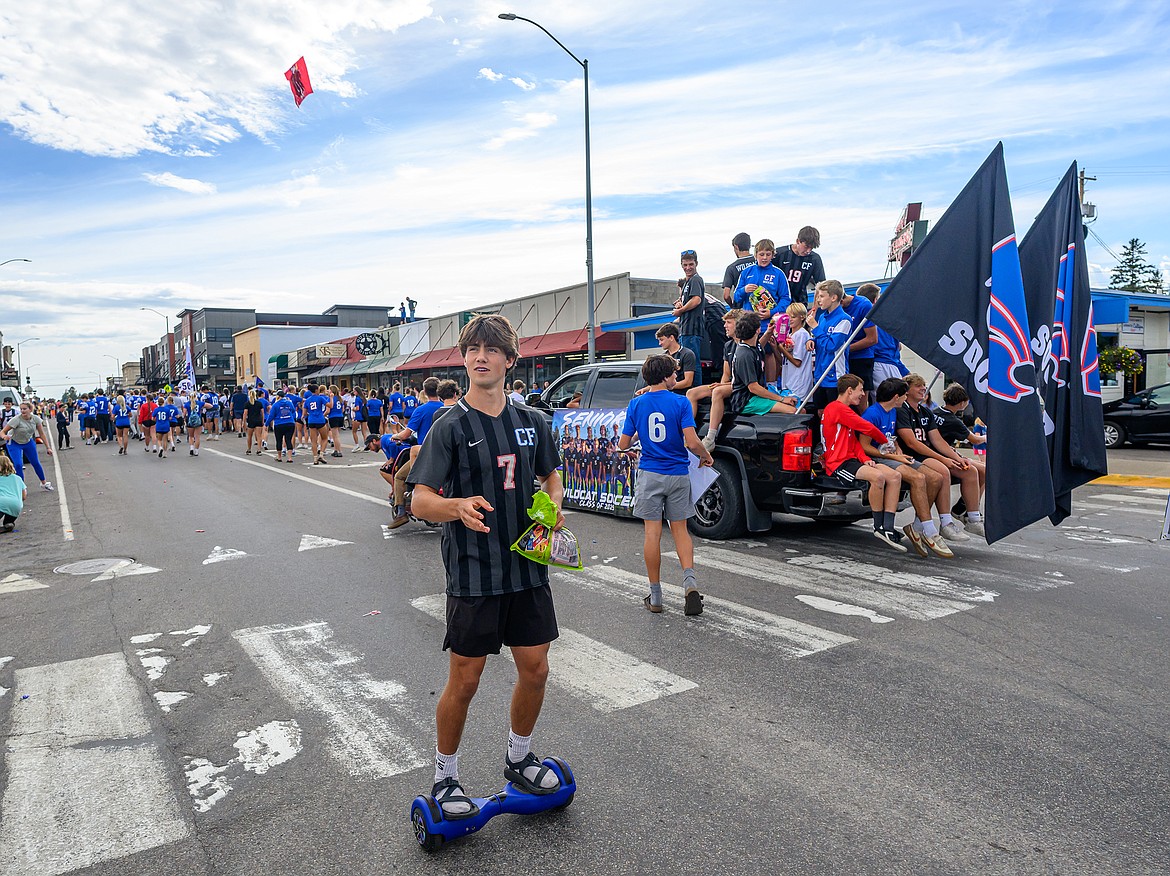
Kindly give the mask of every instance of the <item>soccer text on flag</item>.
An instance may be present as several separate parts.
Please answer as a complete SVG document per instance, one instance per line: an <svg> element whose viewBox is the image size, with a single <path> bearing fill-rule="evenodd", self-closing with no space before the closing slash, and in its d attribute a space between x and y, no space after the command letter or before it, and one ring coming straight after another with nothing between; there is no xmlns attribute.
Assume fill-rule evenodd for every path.
<svg viewBox="0 0 1170 876"><path fill-rule="evenodd" d="M1097 349L1077 177L1077 166L1074 162L1020 244L1019 252L1038 386L1044 406L1044 421L1056 507L1050 521L1057 525L1071 514L1071 490L1107 473Z"/></svg>
<svg viewBox="0 0 1170 876"><path fill-rule="evenodd" d="M988 425L988 442L985 527L989 544L1055 512L1053 487L1031 346L1031 337L1001 144L999 143L874 306L869 318L943 372L965 385L975 410Z"/></svg>

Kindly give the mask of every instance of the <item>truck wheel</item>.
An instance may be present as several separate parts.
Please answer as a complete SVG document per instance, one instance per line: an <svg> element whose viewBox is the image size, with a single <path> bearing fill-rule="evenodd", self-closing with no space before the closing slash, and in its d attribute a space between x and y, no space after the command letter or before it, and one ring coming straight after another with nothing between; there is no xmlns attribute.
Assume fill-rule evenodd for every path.
<svg viewBox="0 0 1170 876"><path fill-rule="evenodd" d="M746 533L746 514L744 503L743 485L739 468L733 461L725 456L716 456L713 467L720 475L695 506L695 515L689 520L689 527L692 532L702 537L721 540L739 537Z"/></svg>

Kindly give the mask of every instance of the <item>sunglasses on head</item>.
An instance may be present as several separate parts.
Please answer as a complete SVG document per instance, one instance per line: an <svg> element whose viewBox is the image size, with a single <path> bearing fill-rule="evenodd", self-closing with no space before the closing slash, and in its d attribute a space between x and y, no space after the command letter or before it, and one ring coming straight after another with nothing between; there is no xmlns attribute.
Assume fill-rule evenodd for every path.
<svg viewBox="0 0 1170 876"><path fill-rule="evenodd" d="M681 257L686 258L690 257L693 258L697 255L695 250L691 249L689 250L685 250L681 252Z"/></svg>

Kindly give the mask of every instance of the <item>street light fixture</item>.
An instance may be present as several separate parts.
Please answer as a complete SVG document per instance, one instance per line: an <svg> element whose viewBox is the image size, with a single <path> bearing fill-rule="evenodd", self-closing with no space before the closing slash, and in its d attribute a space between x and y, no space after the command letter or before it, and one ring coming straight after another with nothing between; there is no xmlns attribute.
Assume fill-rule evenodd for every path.
<svg viewBox="0 0 1170 876"><path fill-rule="evenodd" d="M0 266L2 266L14 262L27 262L31 263L31 259L21 258L13 258L0 262Z"/></svg>
<svg viewBox="0 0 1170 876"><path fill-rule="evenodd" d="M31 338L27 338L17 343L15 347L17 358L17 369L18 373L17 377L18 387L23 379L23 374L21 366L20 353L20 349L23 344L32 341L39 341L40 337L33 337Z"/></svg>
<svg viewBox="0 0 1170 876"><path fill-rule="evenodd" d="M531 24L542 31L584 69L584 120L585 142L585 178L587 294L588 302L588 363L596 362L596 347L594 323L595 317L595 296L592 248L591 162L590 143L589 86L589 69L588 60L579 58L544 27L531 19L509 13L500 13L497 18L509 21L520 20Z"/></svg>
<svg viewBox="0 0 1170 876"><path fill-rule="evenodd" d="M153 308L140 306L140 310L153 312L160 316L163 316L166 324L166 373L164 383L169 382L173 376L173 363L171 358L172 348L171 332L169 326L169 316Z"/></svg>

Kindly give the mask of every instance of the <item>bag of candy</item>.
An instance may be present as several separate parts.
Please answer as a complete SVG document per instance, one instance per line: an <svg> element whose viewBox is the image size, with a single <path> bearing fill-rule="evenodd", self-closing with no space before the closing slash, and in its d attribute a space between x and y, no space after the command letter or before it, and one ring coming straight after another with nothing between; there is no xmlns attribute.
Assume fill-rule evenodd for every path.
<svg viewBox="0 0 1170 876"><path fill-rule="evenodd" d="M533 505L528 511L528 515L534 522L510 548L535 562L560 568L579 570L583 568L579 546L576 538L567 528L553 529L557 520L557 510L548 494L539 490L534 496Z"/></svg>

